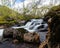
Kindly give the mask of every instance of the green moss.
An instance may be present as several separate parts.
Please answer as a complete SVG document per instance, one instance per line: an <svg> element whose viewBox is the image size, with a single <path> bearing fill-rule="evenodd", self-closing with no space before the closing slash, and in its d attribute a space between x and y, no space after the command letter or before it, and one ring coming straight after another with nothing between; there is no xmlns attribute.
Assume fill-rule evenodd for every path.
<svg viewBox="0 0 60 48"><path fill-rule="evenodd" d="M20 14L11 9L5 6L1 6L0 9L0 23L4 24L5 23L11 23L15 22L18 17L16 16Z"/></svg>
<svg viewBox="0 0 60 48"><path fill-rule="evenodd" d="M53 6L45 16L46 18L46 16L50 17L55 16L60 16L60 5L56 6Z"/></svg>
<svg viewBox="0 0 60 48"><path fill-rule="evenodd" d="M60 10L60 5L56 6L54 6L50 9L54 11Z"/></svg>

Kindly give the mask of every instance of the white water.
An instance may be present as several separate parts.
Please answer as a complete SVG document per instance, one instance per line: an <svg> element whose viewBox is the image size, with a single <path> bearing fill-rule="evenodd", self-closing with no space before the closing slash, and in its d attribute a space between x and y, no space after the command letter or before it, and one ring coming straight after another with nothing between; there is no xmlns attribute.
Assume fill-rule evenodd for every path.
<svg viewBox="0 0 60 48"><path fill-rule="evenodd" d="M1 41L3 37L3 33L4 29L0 29L0 39Z"/></svg>
<svg viewBox="0 0 60 48"><path fill-rule="evenodd" d="M32 19L32 20L26 23L26 25L18 27L11 27L15 29L19 28L23 28L30 32L35 32L36 31L38 27L42 25L41 23L43 22L43 19ZM48 26L46 25L44 24L44 26Z"/></svg>

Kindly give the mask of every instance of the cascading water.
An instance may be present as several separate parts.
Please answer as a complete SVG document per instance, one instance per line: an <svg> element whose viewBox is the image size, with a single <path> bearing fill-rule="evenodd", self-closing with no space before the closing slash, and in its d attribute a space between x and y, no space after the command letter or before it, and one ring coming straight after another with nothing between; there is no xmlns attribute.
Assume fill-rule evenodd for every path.
<svg viewBox="0 0 60 48"><path fill-rule="evenodd" d="M23 28L30 32L36 32L38 29L38 27L43 25L44 27L39 30L45 30L43 29L47 28L48 24L47 26L47 23L41 24L44 22L43 19L31 19L31 21L28 21L26 24L26 25L18 27L11 27L15 29L19 28Z"/></svg>
<svg viewBox="0 0 60 48"><path fill-rule="evenodd" d="M3 37L3 33L4 29L0 29L0 39L1 41Z"/></svg>
<svg viewBox="0 0 60 48"><path fill-rule="evenodd" d="M30 23L29 21L26 23L25 27L26 26L25 28L23 27L24 29L26 29L28 32L38 32L40 34L40 40L41 42L44 41L47 38L45 37L47 33L47 31L44 32L38 32L38 29L40 30L44 30L47 29L48 26L48 24L43 21L43 19L31 19ZM41 27L43 25L43 27ZM38 28L38 27L40 27ZM21 27L22 27L22 26Z"/></svg>

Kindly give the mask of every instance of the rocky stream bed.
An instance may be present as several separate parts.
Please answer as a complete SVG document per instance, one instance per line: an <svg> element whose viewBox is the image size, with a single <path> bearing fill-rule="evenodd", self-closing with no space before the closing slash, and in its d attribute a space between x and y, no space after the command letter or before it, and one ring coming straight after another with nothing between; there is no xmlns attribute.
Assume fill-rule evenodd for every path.
<svg viewBox="0 0 60 48"><path fill-rule="evenodd" d="M4 37L3 40L7 38L9 38L7 40L0 42L0 48L38 48L40 43L43 42L46 38L47 31L46 30L47 28L46 27L47 27L47 24L46 23L42 23L44 22L43 19L38 19L36 20L36 19L32 19L31 21L27 22L25 26L22 26L22 27L5 28L5 29L0 29L0 33L2 35L3 34L3 36ZM21 42L20 40L25 40ZM40 31L38 31L39 28L40 28ZM18 39L18 40L15 40L15 39ZM43 30L42 32L41 30ZM1 39L1 36L0 36ZM31 25L31 24L33 24ZM25 27L27 27L25 28ZM30 29L30 28L32 28ZM11 39L13 39L11 40ZM19 28L19 29L18 29ZM37 31L36 31L37 30ZM2 33L3 32L3 33ZM21 39L22 38L22 39ZM9 39L10 39L10 40ZM19 41L18 41L19 40ZM19 42L20 41L20 42Z"/></svg>

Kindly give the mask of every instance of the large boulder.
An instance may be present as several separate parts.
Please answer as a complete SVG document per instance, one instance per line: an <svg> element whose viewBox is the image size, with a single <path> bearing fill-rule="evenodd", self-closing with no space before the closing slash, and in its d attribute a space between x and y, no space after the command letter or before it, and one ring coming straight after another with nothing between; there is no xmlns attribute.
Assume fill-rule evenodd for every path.
<svg viewBox="0 0 60 48"><path fill-rule="evenodd" d="M17 30L11 28L7 28L5 29L4 30L3 37L6 38L13 38L13 32L17 32Z"/></svg>
<svg viewBox="0 0 60 48"><path fill-rule="evenodd" d="M60 16L53 16L52 18L48 19L48 32L46 37L46 41L45 41L42 43L41 44L39 47L40 48L60 48L60 22L59 24L60 20Z"/></svg>
<svg viewBox="0 0 60 48"><path fill-rule="evenodd" d="M18 40L22 42L24 41L24 34L29 32L23 28L20 28L15 30L19 30L18 31L16 38Z"/></svg>
<svg viewBox="0 0 60 48"><path fill-rule="evenodd" d="M45 40L45 43L44 42L40 46L39 48L60 48L60 5L59 6L55 6L51 8L50 11L45 15L45 21L48 22L48 32L46 37L46 40L47 40L47 44ZM43 44L44 44L44 45ZM43 45L43 46L42 45ZM42 46L42 47L41 47Z"/></svg>
<svg viewBox="0 0 60 48"><path fill-rule="evenodd" d="M15 42L16 39L20 41L23 41L24 34L28 32L26 30L22 28L19 29L7 28L5 30L4 28L3 37L4 38L8 38L9 40L9 38L14 40Z"/></svg>
<svg viewBox="0 0 60 48"><path fill-rule="evenodd" d="M48 41L48 47L53 48L55 48L59 46L60 48L59 44L60 46L60 16L54 16L48 20L49 29L49 33L47 34L49 34L48 36L49 40L48 38L49 43Z"/></svg>
<svg viewBox="0 0 60 48"><path fill-rule="evenodd" d="M30 33L25 33L24 36L24 41L29 42L35 43L39 43L40 41L39 34L35 32L32 33L28 32Z"/></svg>

